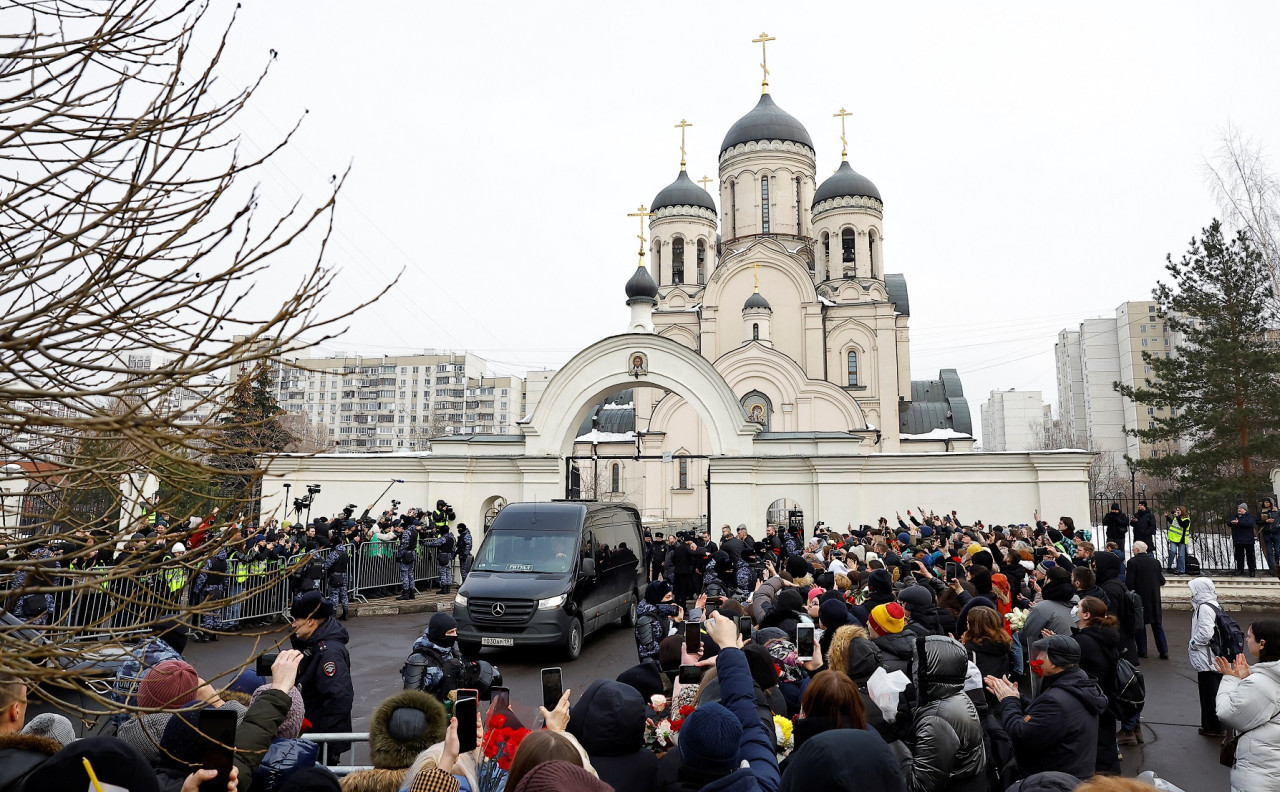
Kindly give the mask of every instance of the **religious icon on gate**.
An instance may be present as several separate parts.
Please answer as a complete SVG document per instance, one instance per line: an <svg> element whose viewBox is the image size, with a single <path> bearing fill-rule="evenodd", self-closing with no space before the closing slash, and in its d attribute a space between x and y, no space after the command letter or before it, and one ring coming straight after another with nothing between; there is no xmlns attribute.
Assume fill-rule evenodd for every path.
<svg viewBox="0 0 1280 792"><path fill-rule="evenodd" d="M630 366L630 375L637 378L648 373L647 366L647 356L642 352L636 352L631 355Z"/></svg>

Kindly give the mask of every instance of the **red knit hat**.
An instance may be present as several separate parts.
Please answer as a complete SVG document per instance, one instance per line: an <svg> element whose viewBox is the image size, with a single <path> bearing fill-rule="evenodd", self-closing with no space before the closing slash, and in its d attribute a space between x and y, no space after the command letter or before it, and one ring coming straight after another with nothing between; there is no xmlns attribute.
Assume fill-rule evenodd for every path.
<svg viewBox="0 0 1280 792"><path fill-rule="evenodd" d="M171 709L179 707L195 699L195 693L200 684L196 671L190 664L180 660L166 660L153 667L147 674L138 687L138 705L145 708Z"/></svg>

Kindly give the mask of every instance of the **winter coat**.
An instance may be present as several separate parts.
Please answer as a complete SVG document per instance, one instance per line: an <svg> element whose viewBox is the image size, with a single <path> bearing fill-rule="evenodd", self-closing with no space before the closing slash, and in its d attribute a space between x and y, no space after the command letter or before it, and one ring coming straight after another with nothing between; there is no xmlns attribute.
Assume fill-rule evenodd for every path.
<svg viewBox="0 0 1280 792"><path fill-rule="evenodd" d="M724 648L717 656L717 674L721 688L721 704L734 713L743 727L739 757L749 765L703 787L703 792L777 792L781 780L776 759L774 735L767 732L757 712L752 679L745 654L738 648Z"/></svg>
<svg viewBox="0 0 1280 792"><path fill-rule="evenodd" d="M281 725L288 716L292 703L290 695L280 690L272 689L263 692L250 706L243 720L236 729L236 742L235 763L242 778L251 779L257 770L271 746Z"/></svg>
<svg viewBox="0 0 1280 792"><path fill-rule="evenodd" d="M1081 650L1080 668L1090 677L1099 683L1101 689L1109 698L1115 689L1115 674L1116 656L1122 646L1122 640L1116 628L1099 625L1091 625L1085 629L1075 632L1073 636Z"/></svg>
<svg viewBox="0 0 1280 792"><path fill-rule="evenodd" d="M57 741L44 737L16 733L0 736L0 792L8 792L16 787L23 778L38 765L61 750L63 746Z"/></svg>
<svg viewBox="0 0 1280 792"><path fill-rule="evenodd" d="M402 690L380 703L370 716L369 735L369 752L372 768L354 772L342 780L342 792L398 792L416 758L444 737L449 721L444 705L423 691ZM414 735L411 739L399 738L393 735L392 716L400 709L416 710L422 713L426 725L421 734Z"/></svg>
<svg viewBox="0 0 1280 792"><path fill-rule="evenodd" d="M1017 636L1023 642L1024 657L1030 657L1030 645L1040 639L1043 630L1048 629L1058 635L1070 635L1075 622L1070 605L1061 601L1046 599L1034 605L1029 611L1023 628Z"/></svg>
<svg viewBox="0 0 1280 792"><path fill-rule="evenodd" d="M430 641L427 630L412 645L411 652L401 670L403 689L425 691L443 702L450 692L466 685L466 664L458 644L448 647L438 646Z"/></svg>
<svg viewBox="0 0 1280 792"><path fill-rule="evenodd" d="M967 669L967 658L963 647L954 639L943 636L931 636L922 640L923 656L921 660L919 699L925 702L917 709L913 720L914 746L911 755L902 757L902 771L910 792L987 792L986 760L981 723L973 703L963 690Z"/></svg>
<svg viewBox="0 0 1280 792"><path fill-rule="evenodd" d="M1065 772L1083 780L1094 774L1099 715L1108 708L1108 700L1097 683L1077 666L1044 679L1042 692L1030 703L1013 696L1001 700L997 715L1013 744L1019 769L1024 776L1052 769Z"/></svg>
<svg viewBox="0 0 1280 792"><path fill-rule="evenodd" d="M873 732L848 729L835 729L809 739L789 757L788 766L781 780L780 792L906 792L907 788L900 768L889 746Z"/></svg>
<svg viewBox="0 0 1280 792"><path fill-rule="evenodd" d="M658 759L644 744L646 704L640 693L633 687L619 682L599 680L589 686L573 707L568 730L586 750L599 778L609 784L618 792L651 792L657 771Z"/></svg>
<svg viewBox="0 0 1280 792"><path fill-rule="evenodd" d="M1101 523L1105 530L1106 541L1116 543L1123 547L1129 524L1127 516L1122 512L1115 512L1109 511L1103 518ZM1104 546L1099 544L1098 549L1102 550Z"/></svg>
<svg viewBox="0 0 1280 792"><path fill-rule="evenodd" d="M964 645L970 659L975 663L982 677L991 676L1000 678L1012 675L1021 670L1015 668L1011 645L986 639L978 641L966 641ZM989 706L994 706L997 702L992 693L985 692L987 702Z"/></svg>
<svg viewBox="0 0 1280 792"><path fill-rule="evenodd" d="M678 607L672 603L654 605L642 599L637 604L637 618L634 629L638 655L641 662L651 661L655 664L659 662L659 650L661 641L667 637L671 628L671 621L678 613Z"/></svg>
<svg viewBox="0 0 1280 792"><path fill-rule="evenodd" d="M889 674L896 670L901 670L910 680L915 678L917 642L915 634L905 632L887 634L872 639L876 646L880 649L883 666Z"/></svg>
<svg viewBox="0 0 1280 792"><path fill-rule="evenodd" d="M1119 623L1119 632L1124 644L1125 658L1137 665L1139 661L1135 634L1142 626L1135 623L1136 615L1127 595L1128 589L1123 577L1124 566L1116 554L1103 551L1092 556L1098 586L1107 593L1109 601L1109 614L1115 616Z"/></svg>
<svg viewBox="0 0 1280 792"><path fill-rule="evenodd" d="M1146 543L1149 548L1153 548L1158 525L1153 514L1149 509L1144 508L1137 511L1131 521L1134 541L1141 541Z"/></svg>
<svg viewBox="0 0 1280 792"><path fill-rule="evenodd" d="M1216 698L1216 713L1223 724L1239 732L1236 754L1236 764L1230 773L1231 792L1280 792L1280 661L1267 661L1253 665L1248 676L1242 680L1225 674L1222 678Z"/></svg>
<svg viewBox="0 0 1280 792"><path fill-rule="evenodd" d="M1216 620L1216 613L1213 607L1205 607L1211 605L1220 608L1216 596L1216 589L1212 580L1202 577L1197 577L1190 580L1188 584L1192 594L1192 627L1188 647L1190 663L1193 669L1198 672L1214 671L1214 654L1209 644L1213 637Z"/></svg>
<svg viewBox="0 0 1280 792"><path fill-rule="evenodd" d="M1227 523L1231 526L1233 543L1237 544L1252 545L1255 540L1254 527L1255 529L1255 522L1252 516L1247 512L1244 514L1239 514Z"/></svg>
<svg viewBox="0 0 1280 792"><path fill-rule="evenodd" d="M754 623L760 624L764 618L773 608L776 598L784 586L780 576L774 576L763 581L760 587L752 595L750 601L751 613Z"/></svg>
<svg viewBox="0 0 1280 792"><path fill-rule="evenodd" d="M350 657L347 647L349 636L347 630L336 619L329 617L307 640L300 639L295 635L291 640L293 648L305 653L298 670L298 684L303 696L306 716L316 733L353 732L351 715L354 693L350 669ZM341 754L350 749L350 743L330 743L331 755Z"/></svg>
<svg viewBox="0 0 1280 792"><path fill-rule="evenodd" d="M1161 587L1166 584L1163 568L1158 559L1149 552L1136 554L1127 561L1126 584L1130 590L1137 592L1142 600L1144 613L1144 624L1162 624Z"/></svg>
<svg viewBox="0 0 1280 792"><path fill-rule="evenodd" d="M299 770L314 766L319 754L319 744L304 739L274 738L252 778L252 789L256 792L277 792L287 779Z"/></svg>

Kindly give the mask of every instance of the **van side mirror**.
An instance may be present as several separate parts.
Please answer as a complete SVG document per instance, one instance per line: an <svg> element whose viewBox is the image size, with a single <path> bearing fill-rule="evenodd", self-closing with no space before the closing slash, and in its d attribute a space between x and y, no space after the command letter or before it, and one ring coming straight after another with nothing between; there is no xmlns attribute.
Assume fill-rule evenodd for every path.
<svg viewBox="0 0 1280 792"><path fill-rule="evenodd" d="M579 573L579 577L586 578L594 577L596 573L595 563L593 559L589 558L585 558L580 561Z"/></svg>

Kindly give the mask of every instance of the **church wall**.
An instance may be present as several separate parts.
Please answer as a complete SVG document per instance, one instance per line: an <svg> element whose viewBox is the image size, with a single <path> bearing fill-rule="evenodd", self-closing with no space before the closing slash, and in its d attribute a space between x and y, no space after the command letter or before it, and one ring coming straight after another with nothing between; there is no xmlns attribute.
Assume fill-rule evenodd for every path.
<svg viewBox="0 0 1280 792"><path fill-rule="evenodd" d="M761 176L773 176L769 186L770 233L801 235L807 233L809 208L814 190L815 165L811 151L795 143L779 141L745 143L721 155L719 173L721 185L721 232L725 240L762 233L761 190ZM796 217L795 179L798 175L801 180L800 218Z"/></svg>

